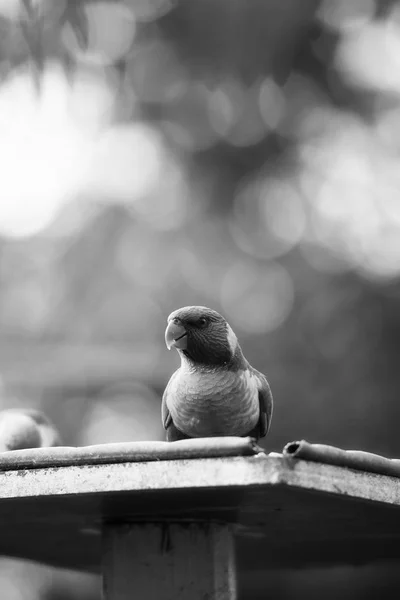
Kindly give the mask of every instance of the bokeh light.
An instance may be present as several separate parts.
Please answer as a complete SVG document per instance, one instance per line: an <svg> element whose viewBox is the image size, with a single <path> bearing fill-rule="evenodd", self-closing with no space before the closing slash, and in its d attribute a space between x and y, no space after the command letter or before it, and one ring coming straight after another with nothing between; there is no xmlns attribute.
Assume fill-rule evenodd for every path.
<svg viewBox="0 0 400 600"><path fill-rule="evenodd" d="M283 91L272 78L266 78L260 86L259 101L261 114L267 126L270 130L275 130L279 125L284 117L286 108L286 100Z"/></svg>
<svg viewBox="0 0 400 600"><path fill-rule="evenodd" d="M225 313L234 327L253 334L262 334L273 330L279 327L289 315L293 305L294 297L293 282L285 269L277 264L271 263L260 268L253 264L242 262L234 265L227 273L222 283L221 296L221 303Z"/></svg>
<svg viewBox="0 0 400 600"><path fill-rule="evenodd" d="M394 7L391 18L379 21L371 21L355 31L349 31L338 46L336 58L336 65L346 80L352 84L385 92L399 93L400 90L397 75L399 64L400 31L399 16L399 6Z"/></svg>
<svg viewBox="0 0 400 600"><path fill-rule="evenodd" d="M324 25L332 29L346 32L350 30L359 29L368 25L374 16L376 8L376 0L335 0L335 3L328 0L323 0L318 10L317 15Z"/></svg>
<svg viewBox="0 0 400 600"><path fill-rule="evenodd" d="M80 443L84 445L145 440L151 435L156 438L161 434L161 420L157 408L157 399L154 392L149 387L138 384L120 385L107 386L86 416L86 422L83 429Z"/></svg>
<svg viewBox="0 0 400 600"><path fill-rule="evenodd" d="M0 231L17 236L33 235L51 223L61 205L75 193L85 171L89 141L75 124L69 114L66 103L67 97L67 82L58 67L54 66L47 70L44 77L42 94L38 98L28 71L16 72L0 89L0 159L3 165L2 178L0 185Z"/></svg>
<svg viewBox="0 0 400 600"><path fill-rule="evenodd" d="M130 203L158 188L162 174L161 170L164 152L162 141L159 134L152 127L145 124L134 123L129 126L120 126L116 125L103 132L99 137L91 155L91 165L87 172L86 191L91 194L95 194L107 201L120 201Z"/></svg>
<svg viewBox="0 0 400 600"><path fill-rule="evenodd" d="M240 249L258 258L274 258L286 254L302 239L305 227L305 212L302 199L299 192L291 182L284 179L276 179L268 175L267 176L244 181L239 187L238 192L235 198L231 223L231 235Z"/></svg>

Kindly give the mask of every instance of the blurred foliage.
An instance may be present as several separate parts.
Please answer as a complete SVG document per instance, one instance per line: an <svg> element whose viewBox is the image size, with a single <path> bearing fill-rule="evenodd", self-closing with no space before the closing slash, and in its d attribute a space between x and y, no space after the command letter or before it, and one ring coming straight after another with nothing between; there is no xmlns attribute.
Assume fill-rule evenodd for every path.
<svg viewBox="0 0 400 600"><path fill-rule="evenodd" d="M166 351L163 338L166 315L181 305L204 304L221 311L238 334L247 358L269 377L276 401L273 425L265 447L279 451L287 440L301 438L400 457L400 443L395 426L399 417L400 271L400 81L398 74L400 39L400 4L395 0L217 0L86 0L0 0L0 345L1 407L27 405L42 408L61 429L66 445L162 438L159 410L161 393L178 360ZM364 598L368 588L359 584L352 598ZM45 596L21 593L8 598L37 598ZM280 597L291 598L289 587Z"/></svg>

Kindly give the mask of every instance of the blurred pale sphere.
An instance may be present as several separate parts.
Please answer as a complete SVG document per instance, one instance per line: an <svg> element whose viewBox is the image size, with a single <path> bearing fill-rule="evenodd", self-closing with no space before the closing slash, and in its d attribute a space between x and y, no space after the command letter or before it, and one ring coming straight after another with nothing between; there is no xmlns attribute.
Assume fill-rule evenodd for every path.
<svg viewBox="0 0 400 600"><path fill-rule="evenodd" d="M161 137L154 128L142 123L134 123L127 125L116 125L107 130L99 137L97 145L92 155L91 168L87 170L87 190L108 200L122 201L129 203L151 194L158 188L165 158L165 151Z"/></svg>
<svg viewBox="0 0 400 600"><path fill-rule="evenodd" d="M400 228L399 223L381 223L374 236L369 240L368 247L364 249L364 252L357 257L360 270L370 278L374 280L387 279L397 279L400 272Z"/></svg>
<svg viewBox="0 0 400 600"><path fill-rule="evenodd" d="M222 137L227 136L231 128L237 119L237 108L235 105L235 99L234 95L229 94L229 90L224 86L220 85L210 92L208 100L208 107L210 123L217 134Z"/></svg>
<svg viewBox="0 0 400 600"><path fill-rule="evenodd" d="M246 332L253 333L265 333L276 329L282 325L291 312L294 300L294 288L292 279L286 269L277 263L270 263L260 266L250 262L240 262L231 267L221 284L221 302L224 312L233 328L237 327Z"/></svg>
<svg viewBox="0 0 400 600"><path fill-rule="evenodd" d="M270 77L265 79L261 85L259 95L259 103L260 111L265 123L270 130L275 130L279 125L284 117L286 105L285 97L282 90L272 78Z"/></svg>
<svg viewBox="0 0 400 600"><path fill-rule="evenodd" d="M351 121L350 127L354 124L354 119L347 119L340 111L333 109L329 106L321 105L316 104L308 110L304 108L297 122L296 132L301 144L299 153L302 158L316 163L315 166L324 165L327 160L331 161L335 159L335 148L331 149L325 142L328 137L332 138L332 143L340 136L339 132L346 131L347 125L347 121ZM355 136L352 130L349 136Z"/></svg>
<svg viewBox="0 0 400 600"><path fill-rule="evenodd" d="M246 86L240 79L230 78L223 81L208 91L208 117L211 125L216 134L231 144L238 147L246 147L260 142L266 134L266 123L261 114L260 103L263 99L267 102L266 91L262 86L260 95L260 84L256 83L252 86ZM272 109L271 94L269 105ZM276 101L276 94L273 100ZM274 119L271 112L271 119Z"/></svg>
<svg viewBox="0 0 400 600"><path fill-rule="evenodd" d="M23 10L23 5L20 0L3 0L0 4L0 16L13 20L17 19L20 15Z"/></svg>
<svg viewBox="0 0 400 600"><path fill-rule="evenodd" d="M359 30L348 32L339 43L336 53L335 62L336 66L348 84L375 89L380 91L400 93L400 81L398 75L400 67L400 27L396 20L390 18L385 20L374 21Z"/></svg>
<svg viewBox="0 0 400 600"><path fill-rule="evenodd" d="M65 74L57 64L49 64L43 74L41 94L37 94L29 69L16 70L0 88L0 160L2 167L2 174L0 182L0 232L13 237L35 235L50 224L61 207L79 188L82 182L91 148L91 140L77 125L69 111L68 102L70 90Z"/></svg>
<svg viewBox="0 0 400 600"><path fill-rule="evenodd" d="M157 187L150 193L138 198L136 202L131 206L131 210L139 220L145 221L147 225L153 229L160 231L171 231L180 229L185 223L189 216L194 216L195 209L192 199L193 194L191 191L183 169L180 163L176 161L171 157L167 158L165 155L162 166L162 173L157 182Z"/></svg>
<svg viewBox="0 0 400 600"><path fill-rule="evenodd" d="M230 223L231 234L238 247L245 252L258 258L275 258L283 255L290 251L301 239L305 228L305 214L303 201L294 183L289 180L268 177L251 179L243 182L235 196L232 217Z"/></svg>
<svg viewBox="0 0 400 600"><path fill-rule="evenodd" d="M101 397L95 402L86 417L84 425L81 430L81 444L85 445L146 440L158 440L162 435L162 429L160 413L161 407L161 401L151 389L143 384L137 383L108 386Z"/></svg>
<svg viewBox="0 0 400 600"><path fill-rule="evenodd" d="M327 127L325 135L320 138L319 160L313 160L312 155L303 149L302 155L305 160L305 169L301 176L303 192L308 199L310 210L309 226L307 230L307 237L312 246L304 245L302 251L310 263L325 270L343 270L345 262L369 278L375 279L395 277L400 271L400 178L398 174L398 158L376 137L375 132L345 118L342 125L334 129ZM319 257L314 250L318 244L328 250Z"/></svg>
<svg viewBox="0 0 400 600"><path fill-rule="evenodd" d="M63 31L63 40L66 47L76 58L82 61L104 66L114 63L124 57L130 51L136 30L136 24L134 12L127 2L112 2L94 1L82 3L82 26L86 31L85 35L86 39L84 44L80 43L76 32L70 23L65 24Z"/></svg>
<svg viewBox="0 0 400 600"><path fill-rule="evenodd" d="M375 235L380 222L380 215L371 192L371 188L367 181L357 177L349 178L343 172L343 177L338 176L325 179L312 201L312 209L310 217L310 223L313 231L312 238L340 255L344 256L352 263L358 263L360 257L368 246Z"/></svg>
<svg viewBox="0 0 400 600"><path fill-rule="evenodd" d="M365 25L374 18L376 6L375 0L324 0L319 7L317 14L318 18L327 26L335 30L343 30L359 28Z"/></svg>
<svg viewBox="0 0 400 600"><path fill-rule="evenodd" d="M382 135L382 124L377 116L376 127L369 127L367 123L349 114L334 112L331 116L327 110L325 123L321 122L315 137L312 128L308 129L309 139L305 140L298 151L302 166L299 173L299 188L308 205L309 216L301 250L308 262L316 268L332 272L353 268L370 279L391 278L400 274L400 180L398 165L397 148L387 143L386 137ZM318 256L318 247L324 250Z"/></svg>
<svg viewBox="0 0 400 600"><path fill-rule="evenodd" d="M326 124L326 117L325 120L319 111L329 105L329 99L317 84L317 83L293 70L282 89L285 101L285 109L283 117L279 123L277 129L281 135L290 139L298 139L301 145L310 136L304 133L304 124L311 116L312 129L319 131L321 122ZM329 106L330 111L334 110Z"/></svg>
<svg viewBox="0 0 400 600"><path fill-rule="evenodd" d="M353 231L357 228L363 232L367 233L369 227L373 227L378 217L374 200L369 193L368 182L354 180L350 180L344 176L343 178L331 179L326 180L321 187L318 195L315 199L314 209L322 218L329 223L336 224L344 233L348 227Z"/></svg>
<svg viewBox="0 0 400 600"><path fill-rule="evenodd" d="M113 119L117 98L117 78L105 73L97 73L91 72L84 68L77 67L74 72L74 76L70 84L67 95L68 109L72 117L82 130L95 133L111 123Z"/></svg>
<svg viewBox="0 0 400 600"><path fill-rule="evenodd" d="M271 178L266 179L263 192L260 198L260 204L261 214L264 218L268 230L282 245L282 253L291 249L302 239L306 223L306 217L304 203L299 191L289 179L288 181Z"/></svg>

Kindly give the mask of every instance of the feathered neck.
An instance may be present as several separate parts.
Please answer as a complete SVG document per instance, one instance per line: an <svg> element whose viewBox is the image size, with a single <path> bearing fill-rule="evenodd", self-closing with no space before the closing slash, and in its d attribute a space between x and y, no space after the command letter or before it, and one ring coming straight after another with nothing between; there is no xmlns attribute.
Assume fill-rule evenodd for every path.
<svg viewBox="0 0 400 600"><path fill-rule="evenodd" d="M244 370L247 366L247 362L239 344L237 344L233 357L228 349L225 357L222 355L217 356L201 352L198 349L195 353L188 350L178 350L181 360L181 367L186 368L192 371L215 371L221 369L232 371Z"/></svg>

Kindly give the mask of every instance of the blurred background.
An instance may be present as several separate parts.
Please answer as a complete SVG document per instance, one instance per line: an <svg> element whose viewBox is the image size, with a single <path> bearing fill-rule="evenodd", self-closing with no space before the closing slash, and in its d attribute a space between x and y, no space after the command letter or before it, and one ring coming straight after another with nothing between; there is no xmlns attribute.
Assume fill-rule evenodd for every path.
<svg viewBox="0 0 400 600"><path fill-rule="evenodd" d="M400 457L400 399L400 3L395 0L81 0L0 0L0 408L27 406L43 409L58 426L66 446L130 440L161 439L160 396L178 361L177 354L166 350L163 337L167 314L185 304L205 304L223 313L237 333L249 362L268 375L275 398L274 421L264 447L279 452L287 441L299 438ZM400 579L388 565L382 567L270 574L268 597L370 598L400 589ZM0 584L5 600L87 600L100 597L98 579L6 560L0 562ZM262 598L249 581L241 583L241 598Z"/></svg>

